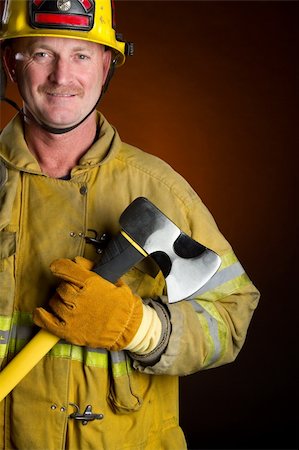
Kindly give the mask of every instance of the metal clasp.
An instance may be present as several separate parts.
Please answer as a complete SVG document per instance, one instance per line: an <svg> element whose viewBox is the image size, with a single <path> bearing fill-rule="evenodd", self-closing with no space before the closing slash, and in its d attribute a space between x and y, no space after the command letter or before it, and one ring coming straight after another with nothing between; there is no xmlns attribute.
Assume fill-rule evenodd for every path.
<svg viewBox="0 0 299 450"><path fill-rule="evenodd" d="M85 239L86 243L94 245L98 254L101 254L107 245L109 240L109 235L106 233L103 234L99 236L96 230L90 229L87 230L91 232L95 235L93 237L87 236L85 236Z"/></svg>
<svg viewBox="0 0 299 450"><path fill-rule="evenodd" d="M98 420L102 420L104 416L103 414L99 414L95 413L92 412L92 407L91 405L87 405L82 415L80 412L78 405L71 403L69 404L75 408L77 408L75 412L69 415L69 418L74 419L80 421L82 421L82 425L86 425L91 421Z"/></svg>

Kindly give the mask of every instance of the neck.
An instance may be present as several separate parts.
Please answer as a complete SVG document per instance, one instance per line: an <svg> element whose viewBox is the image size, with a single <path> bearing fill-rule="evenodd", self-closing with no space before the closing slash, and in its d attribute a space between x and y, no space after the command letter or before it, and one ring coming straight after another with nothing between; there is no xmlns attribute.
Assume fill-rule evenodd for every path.
<svg viewBox="0 0 299 450"><path fill-rule="evenodd" d="M96 136L97 129L96 116L96 112L93 112L83 123L73 130L67 133L61 134L52 134L45 130L33 120L25 121L25 138L29 149L37 160L43 173L54 178L60 178L69 175L71 171L78 163L80 159L92 145Z"/></svg>

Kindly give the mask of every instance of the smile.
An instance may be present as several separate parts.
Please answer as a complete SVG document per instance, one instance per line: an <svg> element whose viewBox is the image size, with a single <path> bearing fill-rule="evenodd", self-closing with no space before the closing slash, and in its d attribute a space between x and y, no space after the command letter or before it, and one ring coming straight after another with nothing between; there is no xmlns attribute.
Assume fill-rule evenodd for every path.
<svg viewBox="0 0 299 450"><path fill-rule="evenodd" d="M54 97L73 97L77 94L67 94L51 93L47 93L47 95Z"/></svg>

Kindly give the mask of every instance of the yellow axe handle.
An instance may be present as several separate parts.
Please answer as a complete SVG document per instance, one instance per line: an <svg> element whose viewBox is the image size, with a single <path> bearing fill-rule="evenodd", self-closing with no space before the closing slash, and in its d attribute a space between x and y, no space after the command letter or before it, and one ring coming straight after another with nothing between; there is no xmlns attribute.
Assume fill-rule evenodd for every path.
<svg viewBox="0 0 299 450"><path fill-rule="evenodd" d="M30 371L60 339L56 336L45 330L40 330L30 342L20 351L0 373L0 403L9 393Z"/></svg>

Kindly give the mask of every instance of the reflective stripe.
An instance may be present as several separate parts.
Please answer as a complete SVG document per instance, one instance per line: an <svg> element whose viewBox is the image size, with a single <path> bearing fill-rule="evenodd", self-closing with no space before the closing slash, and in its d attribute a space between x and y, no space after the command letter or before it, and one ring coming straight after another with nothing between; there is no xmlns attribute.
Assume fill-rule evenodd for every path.
<svg viewBox="0 0 299 450"><path fill-rule="evenodd" d="M10 317L4 316L0 316L0 358L2 359L6 356L8 347L9 337L9 331L11 326L12 318Z"/></svg>
<svg viewBox="0 0 299 450"><path fill-rule="evenodd" d="M27 343L32 337L36 331L36 327L34 326L31 314L16 312L13 317L0 316L0 359L4 358L8 352L13 355L19 352ZM97 349L72 345L61 339L49 352L48 356L56 358L66 358L81 362L89 366L106 369L108 368L108 357L109 353L106 349L95 348ZM128 373L131 369L128 364L124 352L111 352L111 356L112 370L115 376L121 376Z"/></svg>
<svg viewBox="0 0 299 450"><path fill-rule="evenodd" d="M132 371L131 365L129 364L128 363L128 359L125 352L123 351L114 351L110 353L112 364L112 368L113 376L114 378L126 375L130 372Z"/></svg>
<svg viewBox="0 0 299 450"><path fill-rule="evenodd" d="M5 357L7 352L9 337L9 331L0 330L0 357L1 359Z"/></svg>
<svg viewBox="0 0 299 450"><path fill-rule="evenodd" d="M208 367L219 359L226 350L228 332L228 328L214 303L215 301L226 297L242 287L248 284L250 281L243 268L237 259L234 253L230 252L222 257L222 263L217 273L194 295L192 300L189 301L197 313L199 321L205 333L206 344L208 353L204 362L204 368Z"/></svg>
<svg viewBox="0 0 299 450"><path fill-rule="evenodd" d="M19 325L13 324L10 331L10 335L12 339L24 340L28 341L33 337L34 333L33 327L29 325Z"/></svg>
<svg viewBox="0 0 299 450"><path fill-rule="evenodd" d="M213 301L226 297L241 287L247 285L250 281L242 266L233 252L231 252L221 257L222 261L220 268L212 278L198 291L193 295L193 299L201 299Z"/></svg>
<svg viewBox="0 0 299 450"><path fill-rule="evenodd" d="M103 349L102 350L102 351L97 352L91 351L89 350L85 352L86 356L85 361L84 361L87 366L91 366L94 367L107 369L108 367L108 354L107 350Z"/></svg>
<svg viewBox="0 0 299 450"><path fill-rule="evenodd" d="M0 316L0 332L3 331L8 331L10 329L11 321L12 320L11 317L4 316Z"/></svg>
<svg viewBox="0 0 299 450"><path fill-rule="evenodd" d="M9 335L9 331L5 331L1 330L0 333L0 344L6 344L8 343Z"/></svg>
<svg viewBox="0 0 299 450"><path fill-rule="evenodd" d="M206 302L200 302L193 300L189 303L191 303L194 309L198 314L198 318L205 333L206 340L207 342L208 352L203 365L203 368L206 368L218 360L223 353L224 352L227 333L227 328L225 324L213 303ZM204 308L202 305L204 304Z"/></svg>
<svg viewBox="0 0 299 450"><path fill-rule="evenodd" d="M121 363L122 363L127 360L126 359L125 353L122 351L112 351L111 354L111 361L116 364Z"/></svg>

